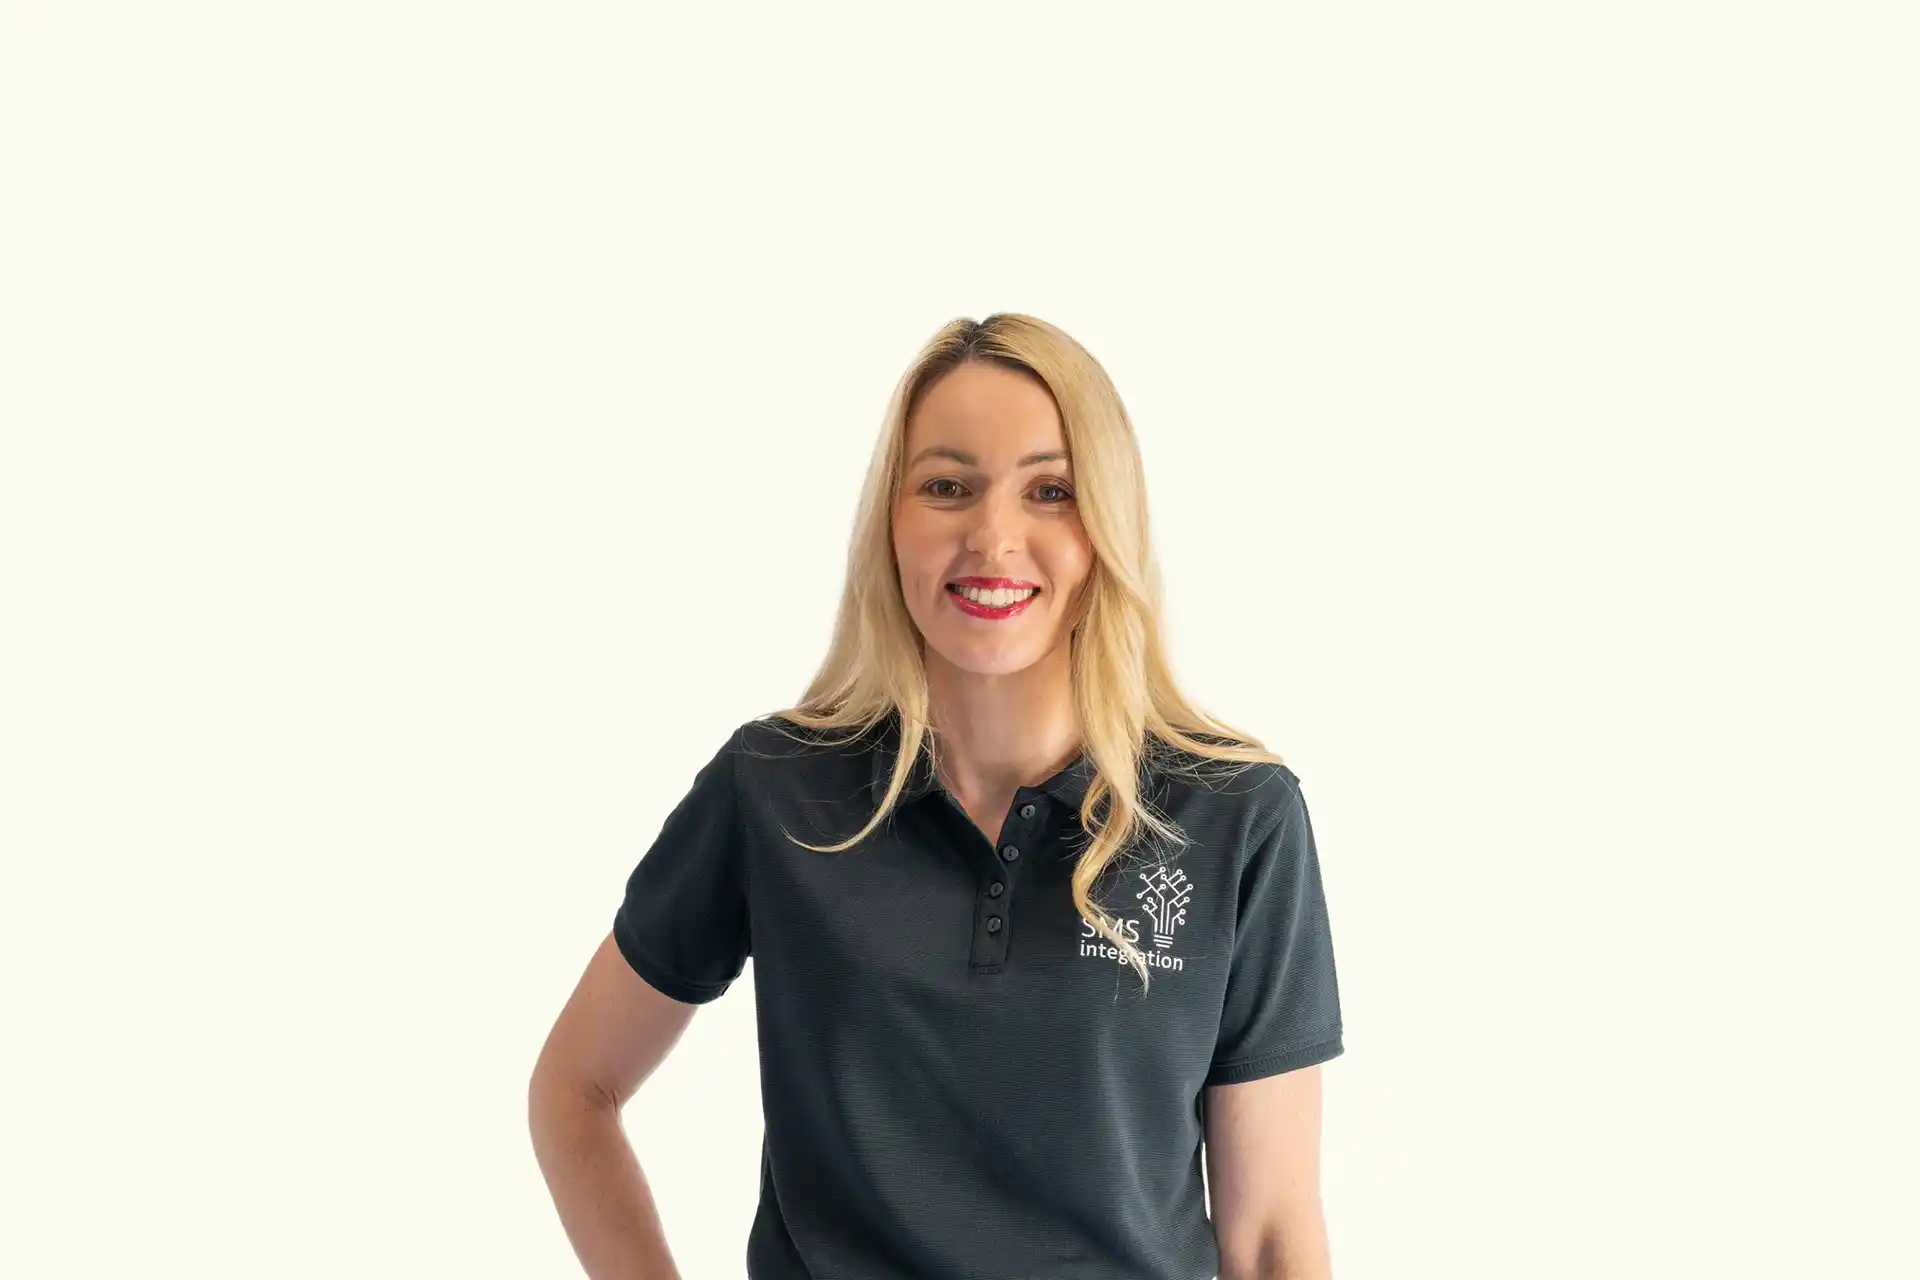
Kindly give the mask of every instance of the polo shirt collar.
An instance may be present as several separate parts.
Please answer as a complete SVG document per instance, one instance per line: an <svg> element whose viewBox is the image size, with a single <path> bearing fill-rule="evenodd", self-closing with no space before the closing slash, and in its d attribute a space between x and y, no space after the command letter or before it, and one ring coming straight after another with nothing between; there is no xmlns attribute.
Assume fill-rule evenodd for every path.
<svg viewBox="0 0 1920 1280"><path fill-rule="evenodd" d="M1039 786L1074 812L1078 811L1090 786L1095 771L1091 760L1084 751ZM871 754L871 795L876 806L884 797L900 744L900 719L897 710L887 716ZM924 741L899 802L901 806L929 795L934 788L936 779L927 745Z"/></svg>

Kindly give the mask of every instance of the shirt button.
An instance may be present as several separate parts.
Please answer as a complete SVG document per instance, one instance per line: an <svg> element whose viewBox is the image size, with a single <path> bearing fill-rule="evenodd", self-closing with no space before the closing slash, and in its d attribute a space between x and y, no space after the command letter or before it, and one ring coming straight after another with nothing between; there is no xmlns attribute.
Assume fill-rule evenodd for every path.
<svg viewBox="0 0 1920 1280"><path fill-rule="evenodd" d="M1014 861L1019 857L1020 851L1016 846L1012 845L1002 846L1001 853L1004 860L1010 863Z"/></svg>
<svg viewBox="0 0 1920 1280"><path fill-rule="evenodd" d="M1029 803L1023 805L1019 811L1022 818L1029 819L1033 817L1036 810L1033 804Z"/></svg>
<svg viewBox="0 0 1920 1280"><path fill-rule="evenodd" d="M991 883L989 890L990 896L997 898L1004 892L1004 883L997 881Z"/></svg>
<svg viewBox="0 0 1920 1280"><path fill-rule="evenodd" d="M989 933L997 933L1001 927L1001 919L997 916L992 916L988 918L986 928Z"/></svg>

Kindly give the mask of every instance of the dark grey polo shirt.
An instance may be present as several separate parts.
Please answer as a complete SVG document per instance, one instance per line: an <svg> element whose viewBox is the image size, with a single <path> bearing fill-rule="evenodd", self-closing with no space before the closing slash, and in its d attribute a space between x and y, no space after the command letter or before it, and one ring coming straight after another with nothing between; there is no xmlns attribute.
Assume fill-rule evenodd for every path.
<svg viewBox="0 0 1920 1280"><path fill-rule="evenodd" d="M645 980L672 998L699 1004L720 996L753 956L764 1137L759 1208L746 1247L751 1280L1212 1280L1220 1260L1203 1193L1204 1087L1304 1068L1342 1053L1342 1025L1331 938L1315 844L1298 778L1287 766L1256 764L1200 782L1144 767L1146 794L1192 841L1171 855L1108 869L1095 895L1150 957L1151 989L1074 910L1069 875L1086 835L1076 814L1092 772L1084 755L1038 786L1022 787L993 842L936 780L924 749L904 803L868 841L840 854L813 853L788 842L781 827L816 845L847 838L874 812L899 741L897 716L840 747L793 741L762 720L743 724L701 769L630 876L613 928L621 953Z"/></svg>

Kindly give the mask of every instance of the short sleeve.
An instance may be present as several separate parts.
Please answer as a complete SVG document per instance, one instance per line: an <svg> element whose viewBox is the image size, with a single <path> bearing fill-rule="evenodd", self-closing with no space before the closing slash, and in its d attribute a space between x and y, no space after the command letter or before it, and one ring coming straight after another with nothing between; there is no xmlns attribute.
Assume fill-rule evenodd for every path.
<svg viewBox="0 0 1920 1280"><path fill-rule="evenodd" d="M1311 822L1298 777L1280 765L1273 783L1282 790L1279 818L1255 847L1241 875L1233 952L1215 1051L1205 1085L1243 1082L1316 1064L1342 1054L1342 1020L1329 919Z"/></svg>
<svg viewBox="0 0 1920 1280"><path fill-rule="evenodd" d="M750 950L744 856L734 776L734 756L739 747L738 730L698 772L631 873L614 920L613 933L621 954L642 978L662 993L685 1003L700 1004L718 998L742 972Z"/></svg>

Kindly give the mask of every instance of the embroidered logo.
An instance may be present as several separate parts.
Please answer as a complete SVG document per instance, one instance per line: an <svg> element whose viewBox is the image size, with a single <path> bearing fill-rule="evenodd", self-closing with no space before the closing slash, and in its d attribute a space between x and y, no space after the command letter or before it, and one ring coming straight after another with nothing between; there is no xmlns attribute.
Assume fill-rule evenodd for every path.
<svg viewBox="0 0 1920 1280"><path fill-rule="evenodd" d="M1165 953L1172 947L1179 927L1187 921L1187 906L1193 896L1192 884L1184 871L1160 865L1149 871L1137 873L1143 887L1135 895L1147 922L1151 948L1142 948L1147 966L1177 971L1184 968L1183 958ZM1127 963L1128 957L1089 922L1081 919L1080 954ZM1141 920L1135 916L1127 915L1116 918L1117 929L1128 941L1138 946L1141 940Z"/></svg>
<svg viewBox="0 0 1920 1280"><path fill-rule="evenodd" d="M1192 898L1192 891L1184 871L1176 870L1170 871L1163 865L1151 873L1142 873L1140 877L1146 886L1135 895L1143 903L1152 926L1152 937L1155 948L1171 947L1175 929L1186 920L1185 904Z"/></svg>

